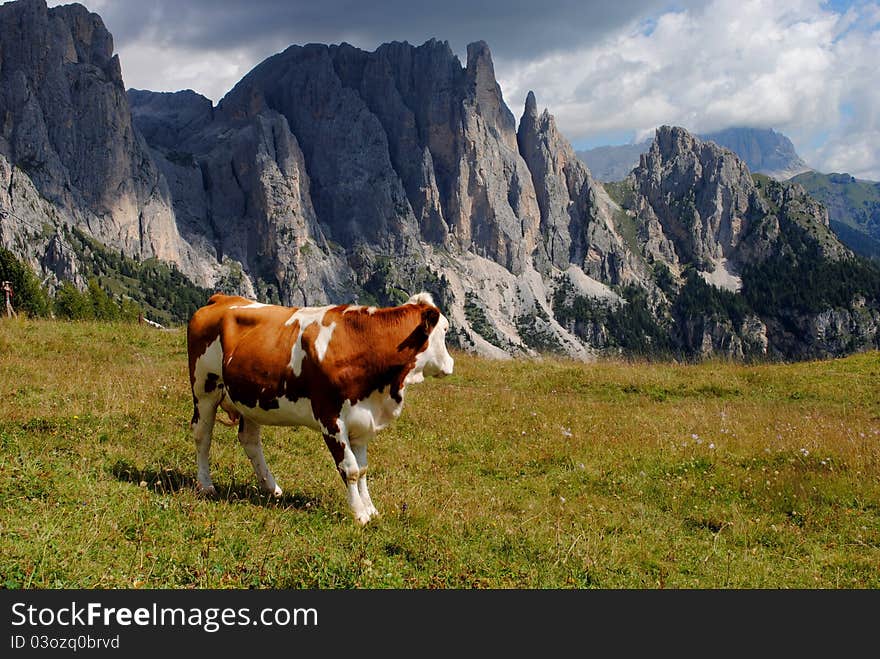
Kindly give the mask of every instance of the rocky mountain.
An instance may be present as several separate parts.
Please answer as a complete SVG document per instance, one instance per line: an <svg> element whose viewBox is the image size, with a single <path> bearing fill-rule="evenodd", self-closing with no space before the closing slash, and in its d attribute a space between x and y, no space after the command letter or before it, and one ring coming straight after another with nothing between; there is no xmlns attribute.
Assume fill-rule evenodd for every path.
<svg viewBox="0 0 880 659"><path fill-rule="evenodd" d="M203 262L179 236L169 189L150 156L144 138L133 128L118 58L113 52L113 40L99 16L76 4L47 9L44 0L21 0L0 6L0 116L5 117L0 131L0 173L6 174L8 198L14 196L16 184L20 182L23 198L11 198L2 232L10 240L14 234L31 259L42 260L46 253L60 251L60 234L53 228L63 224L83 227L96 238L140 259L154 257L175 263L192 276L205 278L210 275ZM54 210L45 214L26 201L34 193Z"/></svg>
<svg viewBox="0 0 880 659"><path fill-rule="evenodd" d="M798 154L789 138L771 129L738 127L701 135L701 139L713 142L734 152L744 161L752 172L765 174L778 180L785 180L811 169ZM640 155L648 151L651 145L649 140L635 144L612 146L603 146L577 152L578 157L585 163L600 181L609 182L623 180L638 163Z"/></svg>
<svg viewBox="0 0 880 659"><path fill-rule="evenodd" d="M216 106L193 92L161 93L123 89L110 38L98 17L77 5L48 9L42 0L20 0L0 7L0 108L5 118L0 146L0 238L49 280L82 279L100 260L104 279L112 283L112 251L168 261L203 286L296 305L353 300L385 304L404 300L414 289L432 290L452 322L454 343L496 358L550 351L586 360L603 351L692 356L718 355L797 358L841 354L878 345L880 275L845 249L828 229L828 214L799 187L754 175L735 154L673 127L663 127L630 175L612 186L599 183L560 133L551 114L530 93L519 123L505 104L486 43L471 43L463 64L444 41L431 40L419 46L395 41L368 53L346 44L293 46L255 66Z"/></svg>
<svg viewBox="0 0 880 659"><path fill-rule="evenodd" d="M831 226L842 242L859 254L880 259L880 182L857 179L845 173L822 174L813 170L794 177L792 181L802 186L816 199L823 203L828 209Z"/></svg>
<svg viewBox="0 0 880 659"><path fill-rule="evenodd" d="M683 128L659 128L651 148L625 182L611 187L625 210L636 220L644 256L654 264L655 283L662 289L669 306L657 305L653 312L662 328L665 321L672 344L690 354L726 354L737 357L758 354L785 355L796 358L837 354L847 346L877 346L880 315L880 268L857 258L839 242L830 229L827 210L798 185L778 181L763 175L751 175L743 161L726 149L689 135Z"/></svg>
<svg viewBox="0 0 880 659"><path fill-rule="evenodd" d="M542 271L554 268L564 270L573 264L594 279L617 285L639 280L645 275L640 262L628 248L613 224L615 205L576 156L571 146L560 134L553 118L546 109L539 115L534 94L529 92L517 135L519 151L531 173L541 217L540 234L543 244L534 254ZM546 264L539 261L545 257L550 261Z"/></svg>
<svg viewBox="0 0 880 659"><path fill-rule="evenodd" d="M764 174L778 180L785 180L811 169L797 153L793 144L788 137L772 129L763 129L743 127L734 127L720 131L701 135L702 139L713 142L732 151L745 161L751 171Z"/></svg>

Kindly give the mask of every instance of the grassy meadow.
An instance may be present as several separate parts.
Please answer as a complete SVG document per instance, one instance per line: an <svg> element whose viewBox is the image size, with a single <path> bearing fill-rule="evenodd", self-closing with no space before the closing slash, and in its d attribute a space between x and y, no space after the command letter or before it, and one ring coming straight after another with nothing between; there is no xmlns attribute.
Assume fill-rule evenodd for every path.
<svg viewBox="0 0 880 659"><path fill-rule="evenodd" d="M361 529L350 518L342 484L322 439L313 431L264 428L266 460L286 493L278 502L262 496L233 429L217 424L211 466L219 499L201 499L194 494L195 452L188 427L191 411L183 330L161 331L134 325L2 319L0 331L0 587L13 588L809 588L880 588L880 356L876 352L825 362L750 365L716 362L694 365L615 361L583 364L553 359L494 362L459 353L454 376L409 387L402 416L370 446L370 489L382 516Z"/></svg>

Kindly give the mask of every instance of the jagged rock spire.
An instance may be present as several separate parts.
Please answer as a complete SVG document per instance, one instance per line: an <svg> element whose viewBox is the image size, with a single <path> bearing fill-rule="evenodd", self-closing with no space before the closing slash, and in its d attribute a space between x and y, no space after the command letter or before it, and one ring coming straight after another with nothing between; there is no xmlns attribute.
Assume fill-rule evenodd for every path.
<svg viewBox="0 0 880 659"><path fill-rule="evenodd" d="M537 117L537 105L535 96L534 92L530 90L527 95L526 99L525 104L524 116L531 117Z"/></svg>

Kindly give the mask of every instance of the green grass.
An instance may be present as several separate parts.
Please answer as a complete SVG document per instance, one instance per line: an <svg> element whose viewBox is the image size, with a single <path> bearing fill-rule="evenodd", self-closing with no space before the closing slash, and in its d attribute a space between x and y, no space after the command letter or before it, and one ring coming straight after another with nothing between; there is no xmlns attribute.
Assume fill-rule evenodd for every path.
<svg viewBox="0 0 880 659"><path fill-rule="evenodd" d="M875 258L880 258L878 243L880 239L880 183L876 182L856 179L847 174L833 173L828 175L812 171L798 175L791 180L802 185L808 193L827 207L832 226L838 236L845 244L858 253Z"/></svg>
<svg viewBox="0 0 880 659"><path fill-rule="evenodd" d="M183 331L162 332L140 326L3 319L0 328L0 585L13 588L660 588L880 588L880 356L875 352L833 361L749 366L718 361L699 365L613 362L582 364L560 360L491 362L457 353L456 375L410 387L403 413L370 447L371 492L382 516L361 529L350 519L342 485L320 436L308 430L264 428L265 456L286 494L278 503L262 497L233 429L217 426L212 454L213 476L221 497L210 501L194 495L195 455L188 427L191 410Z"/></svg>

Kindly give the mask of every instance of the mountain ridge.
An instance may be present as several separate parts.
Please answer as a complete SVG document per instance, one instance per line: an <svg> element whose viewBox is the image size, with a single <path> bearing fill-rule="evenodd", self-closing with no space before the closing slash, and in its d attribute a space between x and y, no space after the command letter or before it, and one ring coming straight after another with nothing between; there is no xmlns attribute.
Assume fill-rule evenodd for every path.
<svg viewBox="0 0 880 659"><path fill-rule="evenodd" d="M822 174L818 172L812 171L794 176L791 181L801 185L813 196L828 207L831 221L837 234L845 244L858 253L880 260L880 182L857 179L845 173Z"/></svg>
<svg viewBox="0 0 880 659"><path fill-rule="evenodd" d="M729 128L705 134L697 134L701 139L713 142L736 153L744 160L752 172L765 174L779 180L786 180L811 169L797 153L794 146L789 138L771 128L763 129L742 126ZM602 146L576 152L579 156L602 182L611 182L624 179L638 163L639 156L650 148L651 140L633 144Z"/></svg>
<svg viewBox="0 0 880 659"><path fill-rule="evenodd" d="M83 279L83 261L65 241L63 227L78 227L112 248L144 258L159 256L154 246L172 240L168 258L203 286L293 305L349 301L391 305L405 300L413 290L431 290L452 322L451 338L461 347L497 358L553 352L586 361L608 351L705 356L804 358L841 354L878 345L880 279L841 245L829 230L827 213L798 186L757 178L735 154L671 126L658 128L652 147L624 182L605 188L578 159L548 110L539 112L535 94L529 94L519 125L502 97L487 43L471 43L463 64L445 42L432 39L419 46L393 41L369 53L346 44L292 46L254 66L216 106L192 92L162 93L134 90L120 96L121 77L95 71L95 63L70 56L95 40L68 28L73 50L54 45L50 24L68 25L72 14L97 27L100 19L83 8L60 11L39 0L21 0L0 7L0 46L4 55L19 42L4 25L26 20L54 58L44 67L39 51L12 63L0 92L0 109L11 113L0 142L0 208L11 211L0 225L2 241L51 280ZM97 76L114 102L110 113L86 112L78 130L98 150L114 129L132 127L121 162L140 163L116 190L149 189L114 215L101 210L102 182L83 177L88 194L72 199L51 195L65 174L22 156L20 135L35 135L49 154L64 141L31 129L36 124L58 125L52 105L14 104L15 79L68 96L79 76ZM814 305L788 290L807 286L811 271L835 273ZM154 199L162 200L162 226L145 222ZM137 244L112 227L139 230ZM66 171L81 171L86 161L71 159ZM45 70L63 72L48 80L41 77ZM762 300L779 299L777 308Z"/></svg>

